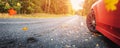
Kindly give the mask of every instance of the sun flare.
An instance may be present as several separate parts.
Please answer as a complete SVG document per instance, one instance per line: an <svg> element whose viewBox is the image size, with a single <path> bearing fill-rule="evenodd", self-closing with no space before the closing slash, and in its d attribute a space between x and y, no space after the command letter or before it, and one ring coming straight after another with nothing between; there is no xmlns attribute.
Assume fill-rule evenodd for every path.
<svg viewBox="0 0 120 48"><path fill-rule="evenodd" d="M75 11L79 11L77 10L83 9L82 4L83 6L84 0L70 0L72 5L72 7Z"/></svg>

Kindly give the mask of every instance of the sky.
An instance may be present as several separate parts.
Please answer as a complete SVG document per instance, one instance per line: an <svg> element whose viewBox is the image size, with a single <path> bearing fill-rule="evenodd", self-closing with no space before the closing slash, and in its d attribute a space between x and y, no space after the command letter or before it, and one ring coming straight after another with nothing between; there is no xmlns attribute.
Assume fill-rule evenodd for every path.
<svg viewBox="0 0 120 48"><path fill-rule="evenodd" d="M77 11L81 9L83 9L82 4L83 6L84 0L70 0L73 8L76 12Z"/></svg>

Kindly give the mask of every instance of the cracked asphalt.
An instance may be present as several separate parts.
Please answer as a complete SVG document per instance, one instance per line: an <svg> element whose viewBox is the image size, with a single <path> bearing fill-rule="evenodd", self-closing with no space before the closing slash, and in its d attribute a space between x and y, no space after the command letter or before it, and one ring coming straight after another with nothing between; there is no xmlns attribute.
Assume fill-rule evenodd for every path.
<svg viewBox="0 0 120 48"><path fill-rule="evenodd" d="M101 34L99 33L94 33L89 31L86 26L85 18L81 16L74 16L70 17L57 18L41 19L0 19L0 48L120 48L119 46L118 46L108 39ZM26 27L26 28L24 31L23 28Z"/></svg>

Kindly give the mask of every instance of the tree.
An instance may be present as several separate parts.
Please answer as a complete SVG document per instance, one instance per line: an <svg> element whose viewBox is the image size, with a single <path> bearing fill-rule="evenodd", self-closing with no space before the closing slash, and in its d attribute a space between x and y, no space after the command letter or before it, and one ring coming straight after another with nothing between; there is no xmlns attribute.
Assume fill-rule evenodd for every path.
<svg viewBox="0 0 120 48"><path fill-rule="evenodd" d="M41 6L43 11L47 13L51 13L60 14L66 14L71 12L72 11L72 7L69 0L58 0L60 1L52 0L47 1L49 0L45 0L45 4L44 2L42 6Z"/></svg>
<svg viewBox="0 0 120 48"><path fill-rule="evenodd" d="M21 7L21 3L17 0L0 0L0 7L1 11L0 12L3 12L1 13L6 12L4 13L8 12L9 9L12 8L18 11L20 11Z"/></svg>
<svg viewBox="0 0 120 48"><path fill-rule="evenodd" d="M83 13L83 16L86 16L88 14L93 3L96 3L94 2L98 0L85 0L83 7L82 13L83 11L82 15Z"/></svg>
<svg viewBox="0 0 120 48"><path fill-rule="evenodd" d="M58 14L67 14L72 12L72 7L70 1L71 0L0 0L0 7L1 5L0 10L1 8L0 12L6 12L8 9L13 8L19 13L24 14L37 13L45 13Z"/></svg>

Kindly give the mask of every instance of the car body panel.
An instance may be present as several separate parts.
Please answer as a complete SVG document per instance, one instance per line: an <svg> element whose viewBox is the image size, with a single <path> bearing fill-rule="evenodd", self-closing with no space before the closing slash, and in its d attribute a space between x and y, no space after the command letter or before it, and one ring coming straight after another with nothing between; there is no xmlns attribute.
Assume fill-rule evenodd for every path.
<svg viewBox="0 0 120 48"><path fill-rule="evenodd" d="M94 5L93 3L92 9L93 9L95 13L96 23L96 30L100 31L102 34L110 39L114 42L118 44L119 46L120 44L120 2L119 0L118 4L114 5L118 8L116 10L112 11L107 10L105 5L106 5L104 2L104 0L101 0L97 1Z"/></svg>

